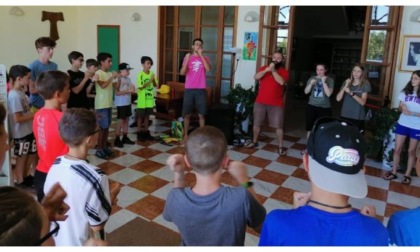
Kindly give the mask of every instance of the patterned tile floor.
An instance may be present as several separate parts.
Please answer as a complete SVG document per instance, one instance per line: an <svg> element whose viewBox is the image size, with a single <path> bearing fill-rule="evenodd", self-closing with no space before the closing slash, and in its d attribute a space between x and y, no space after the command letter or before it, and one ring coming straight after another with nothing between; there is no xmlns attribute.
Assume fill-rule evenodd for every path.
<svg viewBox="0 0 420 252"><path fill-rule="evenodd" d="M95 150L90 150L89 160L107 172L111 183L115 181L124 184L118 198L117 206L114 207L112 215L105 227L106 232L109 233L137 217L152 221L177 232L176 226L164 220L162 214L167 194L172 187L173 174L165 164L168 156L175 153L184 153L184 148L178 144L167 146L155 141L138 142L134 145L126 145L122 148L114 148L116 154L108 160L98 159L94 154ZM268 128L260 139L260 146L255 149L229 146L229 154L232 160L240 160L246 163L260 201L266 208L268 212L276 208L288 209L292 207L292 195L294 191L309 191L310 185L307 174L302 167L302 163L300 151L305 149L305 132L297 130L285 130L284 146L288 148L288 155L280 158L277 153L277 143L274 132ZM366 163L367 169L366 176L369 187L367 199L351 199L350 202L354 208L360 209L363 205L371 204L376 207L378 217L385 225L391 214L397 210L416 207L420 205L420 181L419 177L414 177L411 186L403 185L397 181L386 181L381 178L381 164L368 159ZM150 128L152 135L162 132L169 133L170 127L170 122L154 119ZM253 246L258 244L258 234L249 229L246 238L246 246ZM236 185L229 173L224 173L222 182L226 185ZM189 185L193 185L196 177L189 171L185 178ZM114 130L116 123L115 118L110 131L110 142L113 142ZM134 140L136 138L133 127L130 131L129 137Z"/></svg>

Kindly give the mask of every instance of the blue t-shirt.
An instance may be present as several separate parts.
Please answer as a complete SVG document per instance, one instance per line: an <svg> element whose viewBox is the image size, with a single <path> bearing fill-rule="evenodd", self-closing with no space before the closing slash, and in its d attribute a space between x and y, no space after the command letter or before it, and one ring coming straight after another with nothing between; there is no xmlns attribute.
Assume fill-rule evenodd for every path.
<svg viewBox="0 0 420 252"><path fill-rule="evenodd" d="M389 246L389 236L387 230L377 219L363 215L359 211L353 210L347 213L332 213L323 211L308 205L290 210L274 210L268 214L264 222L259 242L259 246Z"/></svg>
<svg viewBox="0 0 420 252"><path fill-rule="evenodd" d="M28 66L31 70L31 80L35 82L39 74L46 71L53 70L58 70L58 68L57 64L51 61L48 62L48 64L44 64L38 60L35 60ZM30 106L33 106L37 108L40 108L44 106L45 102L41 95L37 93L33 94L30 94L30 98L29 100Z"/></svg>
<svg viewBox="0 0 420 252"><path fill-rule="evenodd" d="M403 246L420 246L420 206L418 208L407 210L398 211L391 216L387 226L389 232L390 238L390 242L392 245Z"/></svg>

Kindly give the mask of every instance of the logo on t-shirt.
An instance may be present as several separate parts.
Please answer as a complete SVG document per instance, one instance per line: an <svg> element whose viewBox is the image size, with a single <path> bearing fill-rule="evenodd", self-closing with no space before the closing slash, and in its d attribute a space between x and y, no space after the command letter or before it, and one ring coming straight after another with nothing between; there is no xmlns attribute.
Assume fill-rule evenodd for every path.
<svg viewBox="0 0 420 252"><path fill-rule="evenodd" d="M192 62L193 69L191 69L195 72L199 72L197 71L199 70L201 65L202 65L202 62L201 62L197 60L196 60Z"/></svg>

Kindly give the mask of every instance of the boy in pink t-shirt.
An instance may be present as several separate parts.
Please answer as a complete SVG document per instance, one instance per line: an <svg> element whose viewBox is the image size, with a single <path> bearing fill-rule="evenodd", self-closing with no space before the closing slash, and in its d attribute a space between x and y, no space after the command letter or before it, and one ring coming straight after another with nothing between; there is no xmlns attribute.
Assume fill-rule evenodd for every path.
<svg viewBox="0 0 420 252"><path fill-rule="evenodd" d="M185 90L183 101L183 113L182 111L184 122L184 140L186 139L189 127L191 113L194 107L197 109L199 116L199 124L202 128L205 124L206 104L207 104L206 97L206 71L211 71L211 65L209 57L203 55L203 42L201 38L197 38L193 40L192 50L193 48L193 53L189 53L185 55L180 73L182 75L186 75Z"/></svg>
<svg viewBox="0 0 420 252"><path fill-rule="evenodd" d="M47 173L57 157L65 154L68 152L68 148L59 135L58 125L63 113L61 111L61 105L67 103L70 93L69 77L66 73L59 71L48 71L40 74L36 83L36 89L41 96L45 99L45 106L43 107L35 114L33 124L33 131L35 136L39 159L34 176L34 185L36 189L39 203L41 202L44 196L44 185Z"/></svg>

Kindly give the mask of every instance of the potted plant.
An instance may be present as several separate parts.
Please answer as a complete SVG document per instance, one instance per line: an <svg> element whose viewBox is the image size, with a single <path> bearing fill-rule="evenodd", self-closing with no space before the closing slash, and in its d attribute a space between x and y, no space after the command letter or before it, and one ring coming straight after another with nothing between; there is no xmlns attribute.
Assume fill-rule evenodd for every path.
<svg viewBox="0 0 420 252"><path fill-rule="evenodd" d="M254 86L252 86L249 88L244 88L238 83L232 88L231 88L229 93L226 97L229 104L235 107L235 126L240 125L247 120L252 121L252 116L254 104L256 96L256 92ZM248 130L247 128L245 129L242 128L241 131L247 132Z"/></svg>
<svg viewBox="0 0 420 252"><path fill-rule="evenodd" d="M393 157L393 153L395 146L395 127L398 120L401 112L396 108L390 108L384 107L374 113L371 119L367 123L367 128L370 133L367 137L368 145L368 156L369 156L379 161L383 162L383 167L388 169L392 167ZM401 153L400 166L404 167L406 166L408 145L405 144Z"/></svg>

